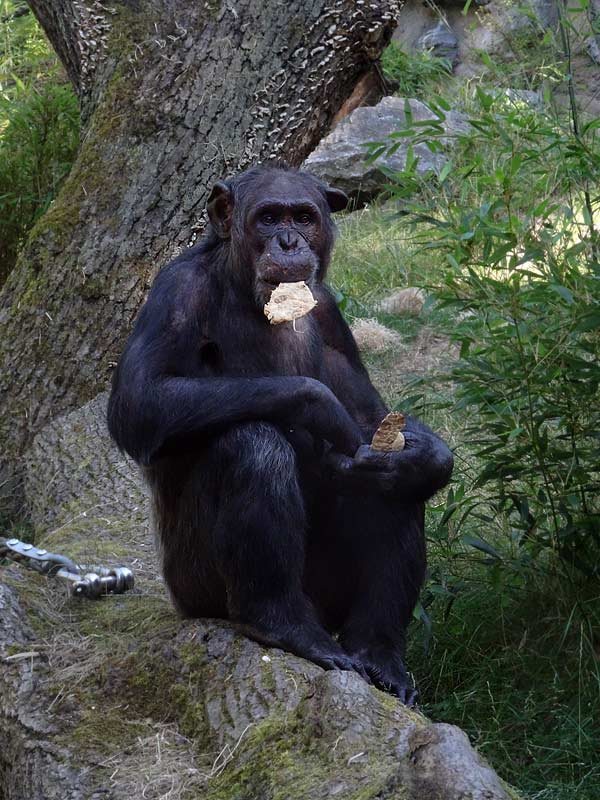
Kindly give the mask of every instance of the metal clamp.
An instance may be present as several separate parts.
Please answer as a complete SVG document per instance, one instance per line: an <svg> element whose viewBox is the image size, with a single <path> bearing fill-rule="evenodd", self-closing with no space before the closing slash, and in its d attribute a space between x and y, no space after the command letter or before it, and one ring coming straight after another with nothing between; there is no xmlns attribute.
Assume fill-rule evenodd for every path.
<svg viewBox="0 0 600 800"><path fill-rule="evenodd" d="M129 568L121 567L111 569L103 567L79 565L65 556L53 553L17 539L0 537L0 558L8 558L24 565L42 574L59 578L67 583L71 596L95 599L107 594L120 594L132 589L134 585L134 574Z"/></svg>

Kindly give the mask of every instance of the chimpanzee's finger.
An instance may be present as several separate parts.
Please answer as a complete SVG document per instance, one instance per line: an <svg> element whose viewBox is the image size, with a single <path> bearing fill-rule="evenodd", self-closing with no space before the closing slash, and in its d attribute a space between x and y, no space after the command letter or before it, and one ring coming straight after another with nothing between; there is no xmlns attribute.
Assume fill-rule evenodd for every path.
<svg viewBox="0 0 600 800"><path fill-rule="evenodd" d="M359 490L374 490L387 484L392 473L388 471L377 471L357 464L355 460L331 450L325 457L325 463L331 472L331 476L342 486Z"/></svg>
<svg viewBox="0 0 600 800"><path fill-rule="evenodd" d="M362 445L355 454L354 459L354 468L362 470L381 471L392 471L395 467L396 459L394 459L395 453L386 452L374 450L368 445Z"/></svg>

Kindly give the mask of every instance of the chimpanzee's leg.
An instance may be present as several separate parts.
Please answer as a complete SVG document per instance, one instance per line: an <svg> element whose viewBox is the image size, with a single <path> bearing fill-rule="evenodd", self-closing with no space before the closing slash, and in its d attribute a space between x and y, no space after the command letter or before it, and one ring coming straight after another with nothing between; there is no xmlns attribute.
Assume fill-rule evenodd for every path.
<svg viewBox="0 0 600 800"><path fill-rule="evenodd" d="M185 543L169 541L169 531L163 538L165 579L177 604L190 615L201 616L214 612L215 603L207 603L220 583L222 596L227 602L222 614L239 623L247 634L264 643L280 647L328 668L354 669L355 664L318 621L315 611L302 586L305 555L305 517L303 499L298 480L294 449L274 426L264 423L247 423L233 426L217 438L193 468L186 490L187 498L178 508L194 506ZM209 598L200 583L210 586Z"/></svg>
<svg viewBox="0 0 600 800"><path fill-rule="evenodd" d="M367 673L376 685L399 696L403 702L413 703L416 695L408 678L404 662L405 634L424 579L426 563L424 535L424 509L422 504L407 505L391 499L367 495L360 497L335 497L329 504L334 513L324 513L311 533L309 542L307 568L307 590L330 628L340 629L340 642L348 653L361 661Z"/></svg>

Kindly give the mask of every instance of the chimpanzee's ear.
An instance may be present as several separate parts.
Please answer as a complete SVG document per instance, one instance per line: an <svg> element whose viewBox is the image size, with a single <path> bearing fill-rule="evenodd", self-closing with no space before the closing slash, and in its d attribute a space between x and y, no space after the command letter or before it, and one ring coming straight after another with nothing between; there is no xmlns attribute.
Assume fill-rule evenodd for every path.
<svg viewBox="0 0 600 800"><path fill-rule="evenodd" d="M325 191L326 196L330 210L333 212L344 210L347 206L349 199L347 195L342 191L328 186Z"/></svg>
<svg viewBox="0 0 600 800"><path fill-rule="evenodd" d="M207 209L209 218L213 228L219 237L225 239L230 238L234 206L233 195L230 188L223 181L219 181L213 186L207 202Z"/></svg>

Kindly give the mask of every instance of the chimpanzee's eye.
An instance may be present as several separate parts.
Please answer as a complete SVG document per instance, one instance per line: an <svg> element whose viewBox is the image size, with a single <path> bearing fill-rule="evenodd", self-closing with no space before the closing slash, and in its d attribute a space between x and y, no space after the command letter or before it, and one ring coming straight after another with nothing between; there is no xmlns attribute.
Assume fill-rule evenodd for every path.
<svg viewBox="0 0 600 800"><path fill-rule="evenodd" d="M297 217L297 221L301 224L306 225L311 223L312 221L312 216L308 213L300 213Z"/></svg>
<svg viewBox="0 0 600 800"><path fill-rule="evenodd" d="M262 223L266 225L271 225L275 223L275 218L273 214L267 212L262 214L260 218Z"/></svg>

